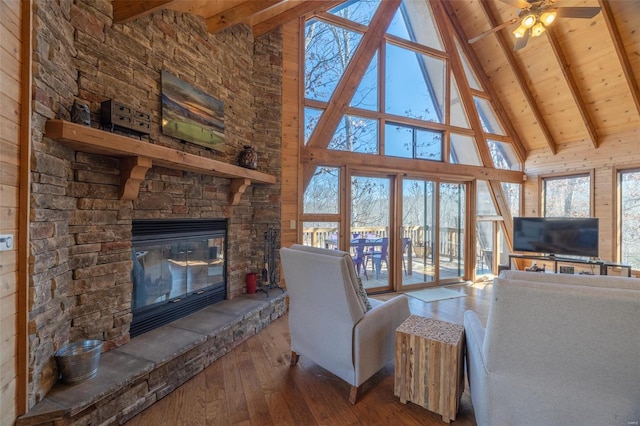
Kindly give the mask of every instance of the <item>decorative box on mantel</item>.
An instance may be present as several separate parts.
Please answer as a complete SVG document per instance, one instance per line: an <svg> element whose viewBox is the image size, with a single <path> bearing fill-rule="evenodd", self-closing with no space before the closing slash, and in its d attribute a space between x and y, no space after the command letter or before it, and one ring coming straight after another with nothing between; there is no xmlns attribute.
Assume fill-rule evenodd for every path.
<svg viewBox="0 0 640 426"><path fill-rule="evenodd" d="M112 100L106 100L101 103L101 123L102 127L111 131L117 130L121 130L127 133L133 133L139 136L150 134L151 122L150 114L142 111L137 110Z"/></svg>
<svg viewBox="0 0 640 426"><path fill-rule="evenodd" d="M187 171L231 179L229 198L229 204L233 206L238 204L247 187L253 183L266 184L276 184L276 177L268 174L158 145L107 132L102 130L66 121L53 119L47 121L45 135L62 143L78 151L121 158L120 167L120 198L124 200L134 200L138 197L140 183L144 180L147 170L155 165L177 170Z"/></svg>

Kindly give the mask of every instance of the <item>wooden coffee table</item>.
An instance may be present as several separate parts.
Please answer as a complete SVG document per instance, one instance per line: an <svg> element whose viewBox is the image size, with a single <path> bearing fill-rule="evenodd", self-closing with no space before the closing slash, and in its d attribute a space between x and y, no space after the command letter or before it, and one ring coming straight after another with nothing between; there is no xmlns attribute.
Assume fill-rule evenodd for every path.
<svg viewBox="0 0 640 426"><path fill-rule="evenodd" d="M455 420L464 386L463 364L464 360L464 328L460 325L423 317L412 315L396 329L395 382L394 393L402 403L410 401L441 415L446 423Z"/></svg>

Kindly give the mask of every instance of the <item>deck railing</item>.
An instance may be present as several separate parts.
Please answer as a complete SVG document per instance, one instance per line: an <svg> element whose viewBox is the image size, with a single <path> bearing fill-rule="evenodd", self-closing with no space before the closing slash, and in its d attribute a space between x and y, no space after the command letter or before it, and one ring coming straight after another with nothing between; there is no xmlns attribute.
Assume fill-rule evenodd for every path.
<svg viewBox="0 0 640 426"><path fill-rule="evenodd" d="M402 234L401 238L409 238L411 241L412 252L413 257L422 258L425 254L428 258L431 253L432 230L428 227L426 229L421 226L406 226L402 228ZM338 242L338 228L334 227L307 227L303 229L303 244L316 247L331 248L337 248ZM449 260L453 260L458 254L458 241L463 241L465 236L463 231L454 228L441 228L440 232L439 247L440 256L449 258ZM357 227L352 229L352 238L365 238L374 239L388 237L388 227Z"/></svg>

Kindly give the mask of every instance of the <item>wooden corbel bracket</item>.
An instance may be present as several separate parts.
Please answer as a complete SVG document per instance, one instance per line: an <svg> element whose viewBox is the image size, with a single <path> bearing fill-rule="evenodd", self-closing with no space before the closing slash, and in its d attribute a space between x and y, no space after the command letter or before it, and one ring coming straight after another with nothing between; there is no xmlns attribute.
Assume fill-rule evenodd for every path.
<svg viewBox="0 0 640 426"><path fill-rule="evenodd" d="M241 196L245 191L248 186L251 185L251 180L247 178L236 178L231 180L229 195L229 205L232 206L238 205L240 201Z"/></svg>
<svg viewBox="0 0 640 426"><path fill-rule="evenodd" d="M141 182L144 180L146 173L152 166L152 162L151 158L138 156L136 157L125 157L121 159L120 166L120 200L137 200Z"/></svg>

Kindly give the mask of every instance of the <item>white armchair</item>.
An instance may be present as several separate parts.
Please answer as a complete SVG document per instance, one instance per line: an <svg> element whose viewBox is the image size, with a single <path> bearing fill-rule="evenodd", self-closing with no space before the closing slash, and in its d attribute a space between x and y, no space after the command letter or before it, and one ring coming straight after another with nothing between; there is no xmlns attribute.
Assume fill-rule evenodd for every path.
<svg viewBox="0 0 640 426"><path fill-rule="evenodd" d="M291 340L291 365L295 365L300 355L305 356L351 385L349 400L354 405L357 399L359 386L395 357L395 330L410 314L407 297L403 295L395 297L385 302L369 299L373 309L366 310L365 303L358 291L358 283L354 264L348 252L294 245L290 248L282 248L280 252L286 287L290 299L289 310L289 321Z"/></svg>

